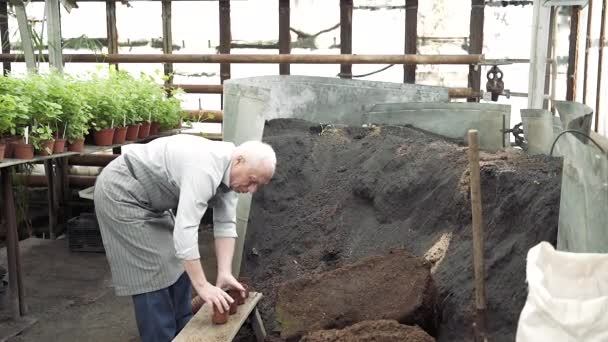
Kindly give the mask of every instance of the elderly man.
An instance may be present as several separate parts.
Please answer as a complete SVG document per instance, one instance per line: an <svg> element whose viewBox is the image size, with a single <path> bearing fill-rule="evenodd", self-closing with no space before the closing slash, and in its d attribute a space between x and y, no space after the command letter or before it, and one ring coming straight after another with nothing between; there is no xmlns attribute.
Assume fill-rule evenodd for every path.
<svg viewBox="0 0 608 342"><path fill-rule="evenodd" d="M176 135L157 139L145 144L137 144L106 166L96 180L94 197L95 209L112 275L116 296L132 296L137 324L142 341L171 341L191 318L191 285L206 303L215 305L223 313L234 300L223 289L236 288L244 295L244 289L231 273L236 233L236 193L252 193L270 181L274 173L277 157L270 146L261 142L249 141L237 146L229 142L218 142L191 135ZM208 282L199 259L198 231L201 220L209 205L213 207L214 233L218 272L215 286Z"/></svg>

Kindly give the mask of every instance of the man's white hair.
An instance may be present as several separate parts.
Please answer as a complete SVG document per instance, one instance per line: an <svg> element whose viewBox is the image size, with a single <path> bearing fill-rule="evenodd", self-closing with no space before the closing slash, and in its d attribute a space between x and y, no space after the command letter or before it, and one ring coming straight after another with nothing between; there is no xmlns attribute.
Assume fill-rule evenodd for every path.
<svg viewBox="0 0 608 342"><path fill-rule="evenodd" d="M260 167L269 171L272 176L274 174L276 166L276 153L270 145L260 141L250 140L252 141L247 141L237 146L235 152L245 158L247 164L249 164L253 167Z"/></svg>

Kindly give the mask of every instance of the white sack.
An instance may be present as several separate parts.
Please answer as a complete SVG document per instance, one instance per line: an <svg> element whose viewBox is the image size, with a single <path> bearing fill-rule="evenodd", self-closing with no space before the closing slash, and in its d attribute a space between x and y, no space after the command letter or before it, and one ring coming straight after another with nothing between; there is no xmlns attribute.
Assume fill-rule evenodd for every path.
<svg viewBox="0 0 608 342"><path fill-rule="evenodd" d="M562 342L608 342L608 254L592 253L576 253L557 251L548 242L542 242L528 251L526 272L529 290L527 299L519 319L516 337L516 342L537 342L541 341Z"/></svg>

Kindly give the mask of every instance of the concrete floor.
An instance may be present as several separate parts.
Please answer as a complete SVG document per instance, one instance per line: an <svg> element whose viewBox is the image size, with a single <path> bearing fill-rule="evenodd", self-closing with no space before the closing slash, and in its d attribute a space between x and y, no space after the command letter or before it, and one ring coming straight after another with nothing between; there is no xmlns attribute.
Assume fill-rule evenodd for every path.
<svg viewBox="0 0 608 342"><path fill-rule="evenodd" d="M44 341L139 341L130 297L118 297L114 295L108 263L104 253L71 253L68 248L68 240L47 240L31 238L20 242L21 261L25 285L26 301L29 311L27 318L16 323L10 320L8 309L0 307L0 342ZM212 232L204 229L199 235L201 256L206 265L215 265ZM6 248L1 248L0 253L0 264L6 267ZM215 267L207 266L206 271L210 280L215 278Z"/></svg>

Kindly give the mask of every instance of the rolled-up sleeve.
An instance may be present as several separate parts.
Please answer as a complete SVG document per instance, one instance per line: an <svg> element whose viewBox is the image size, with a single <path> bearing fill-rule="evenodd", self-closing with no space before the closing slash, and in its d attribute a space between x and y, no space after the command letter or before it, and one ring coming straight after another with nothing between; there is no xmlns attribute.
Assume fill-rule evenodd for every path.
<svg viewBox="0 0 608 342"><path fill-rule="evenodd" d="M173 235L176 255L179 259L190 260L201 258L198 247L198 231L201 220L208 207L208 200L212 197L217 186L216 182L212 176L203 170L195 171L191 169L184 174L181 179L179 201L176 215Z"/></svg>
<svg viewBox="0 0 608 342"><path fill-rule="evenodd" d="M214 228L214 238L237 238L236 221L236 212L237 196L234 191L224 192L219 191L217 197L216 195L217 200L213 208Z"/></svg>

